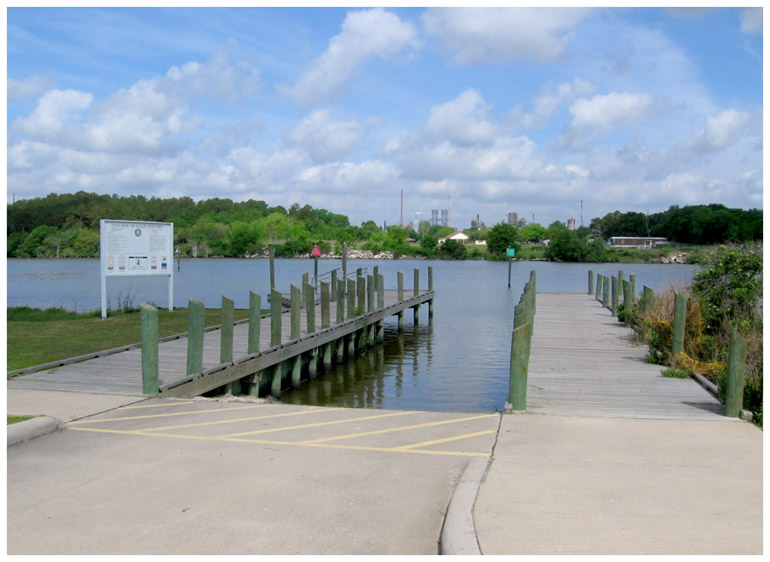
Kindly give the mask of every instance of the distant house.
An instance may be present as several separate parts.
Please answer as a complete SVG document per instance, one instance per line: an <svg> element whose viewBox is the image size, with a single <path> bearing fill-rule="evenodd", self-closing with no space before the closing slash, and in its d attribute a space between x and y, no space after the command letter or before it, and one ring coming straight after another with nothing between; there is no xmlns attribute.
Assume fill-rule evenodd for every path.
<svg viewBox="0 0 770 562"><path fill-rule="evenodd" d="M454 240L463 244L467 244L470 243L470 239L468 235L460 231L456 231L449 236L443 237L438 239L438 245L442 244L448 240Z"/></svg>
<svg viewBox="0 0 770 562"><path fill-rule="evenodd" d="M627 237L619 236L617 237L611 237L607 243L607 246L612 248L616 247L623 248L651 248L668 243L665 237Z"/></svg>

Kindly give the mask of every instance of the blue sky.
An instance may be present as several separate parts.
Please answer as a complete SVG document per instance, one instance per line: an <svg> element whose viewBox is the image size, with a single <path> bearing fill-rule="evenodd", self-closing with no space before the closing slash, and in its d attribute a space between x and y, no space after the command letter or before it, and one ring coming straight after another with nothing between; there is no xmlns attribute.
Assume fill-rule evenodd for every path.
<svg viewBox="0 0 770 562"><path fill-rule="evenodd" d="M762 208L762 190L763 8L696 9L626 8L203 8L50 8L7 8L7 200L78 191L168 197L259 199L287 207L296 202L348 215L355 225L367 220L394 225L400 220L400 191L404 190L404 220L429 219L432 209L451 209L453 226L466 229L477 214L490 226L505 219L510 210L544 225L574 217L580 225L581 201L584 223L615 210L655 213L674 205L721 203L730 207Z"/></svg>

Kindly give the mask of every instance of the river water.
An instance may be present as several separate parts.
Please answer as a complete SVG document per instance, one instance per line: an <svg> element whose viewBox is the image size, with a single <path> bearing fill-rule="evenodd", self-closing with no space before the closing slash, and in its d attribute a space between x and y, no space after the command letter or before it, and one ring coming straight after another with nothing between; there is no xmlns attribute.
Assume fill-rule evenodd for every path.
<svg viewBox="0 0 770 562"><path fill-rule="evenodd" d="M348 274L360 267L370 270L376 265L385 278L386 289L396 289L398 271L403 271L406 290L412 289L413 269L419 268L421 289L427 287L427 266L433 266L435 296L433 324L428 323L427 306L421 307L419 323L413 324L411 310L405 314L405 332L398 334L395 317L386 322L386 341L343 365L337 366L301 388L282 394L283 402L351 407L468 412L501 411L507 395L513 309L533 268L537 273L538 292L586 292L588 269L609 276L623 270L626 277L635 272L639 292L645 284L657 291L689 281L698 268L687 265L630 264L566 264L546 262L513 262L512 288L508 289L508 266L505 262L402 260L347 260ZM7 306L58 307L81 312L100 308L99 259L7 259ZM250 289L262 295L265 303L270 284L268 259L184 259L174 274L174 307L186 307L188 299L199 299L208 307L219 308L222 294L234 300L236 308L247 308ZM150 302L162 307L168 307L167 278L109 278L108 283L108 303L111 308ZM312 259L276 259L276 289L288 293L291 284L300 285L303 273L315 274ZM341 266L341 260L319 260L319 274Z"/></svg>

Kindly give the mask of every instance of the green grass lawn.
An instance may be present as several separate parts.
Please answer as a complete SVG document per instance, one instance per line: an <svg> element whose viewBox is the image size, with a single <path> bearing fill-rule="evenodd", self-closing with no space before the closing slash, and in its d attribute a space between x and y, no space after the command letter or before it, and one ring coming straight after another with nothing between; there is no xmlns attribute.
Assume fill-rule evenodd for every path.
<svg viewBox="0 0 770 562"><path fill-rule="evenodd" d="M7 425L8 425L20 422L25 421L33 418L30 416L7 416Z"/></svg>
<svg viewBox="0 0 770 562"><path fill-rule="evenodd" d="M23 307L7 309L7 370L10 371L140 342L140 315L138 311L112 313L107 319L102 320L99 314L80 315L58 309L39 310ZM179 308L171 312L159 308L159 337L187 332L187 309ZM206 326L220 325L220 309L206 309ZM235 320L248 318L248 309L234 311Z"/></svg>

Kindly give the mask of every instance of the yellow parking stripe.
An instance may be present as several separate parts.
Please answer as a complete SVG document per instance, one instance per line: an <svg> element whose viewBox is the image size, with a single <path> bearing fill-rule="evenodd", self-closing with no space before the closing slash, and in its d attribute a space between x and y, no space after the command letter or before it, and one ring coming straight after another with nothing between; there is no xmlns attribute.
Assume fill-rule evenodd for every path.
<svg viewBox="0 0 770 562"><path fill-rule="evenodd" d="M305 414L309 414L323 412L332 412L337 410L333 408L319 408L317 409L277 414L229 419L210 422L203 422L188 424L166 426L136 430L142 432L148 432L195 427L224 424L264 419L295 416Z"/></svg>
<svg viewBox="0 0 770 562"><path fill-rule="evenodd" d="M243 432L223 435L218 438L223 439L248 435L252 435L275 432L324 426L345 423L360 421L365 421L373 419L378 419L409 414L414 413L407 411L402 411L398 412L371 416L354 418L338 420L293 426L275 428Z"/></svg>
<svg viewBox="0 0 770 562"><path fill-rule="evenodd" d="M245 409L252 409L266 406L261 404L259 405L253 405L228 408L205 410L197 410L150 415L122 417L116 418L108 418L81 420L71 422L67 425L80 424L86 424L115 421L122 421L155 418L168 417L184 415L192 415L212 413Z"/></svg>
<svg viewBox="0 0 770 562"><path fill-rule="evenodd" d="M120 407L119 410L135 409L148 408L152 408L168 406L173 406L186 405L193 404L193 401L186 401L184 402L171 402L155 404L144 405L124 406Z"/></svg>
<svg viewBox="0 0 770 562"><path fill-rule="evenodd" d="M223 439L215 436L201 436L174 434L148 433L138 431L132 431L91 428L70 427L70 431L78 431L95 432L141 436L164 437L199 440L234 442L261 444L300 446L319 448L327 448L353 450L386 452L391 453L421 454L451 456L477 456L488 457L489 453L481 452L441 451L433 451L413 449L400 449L320 443L305 443L286 441L263 440L236 438Z"/></svg>
<svg viewBox="0 0 770 562"><path fill-rule="evenodd" d="M305 445L352 438L357 437L379 434L392 432L419 428L460 422L491 417L497 414L485 414L481 415L454 419L399 427L372 431L324 438L317 439L298 442L298 444Z"/></svg>
<svg viewBox="0 0 770 562"><path fill-rule="evenodd" d="M493 430L486 430L479 432L455 436L448 437L441 439L416 443L391 448L390 451L401 451L434 445L436 444L449 442L483 435L487 435L496 432Z"/></svg>

